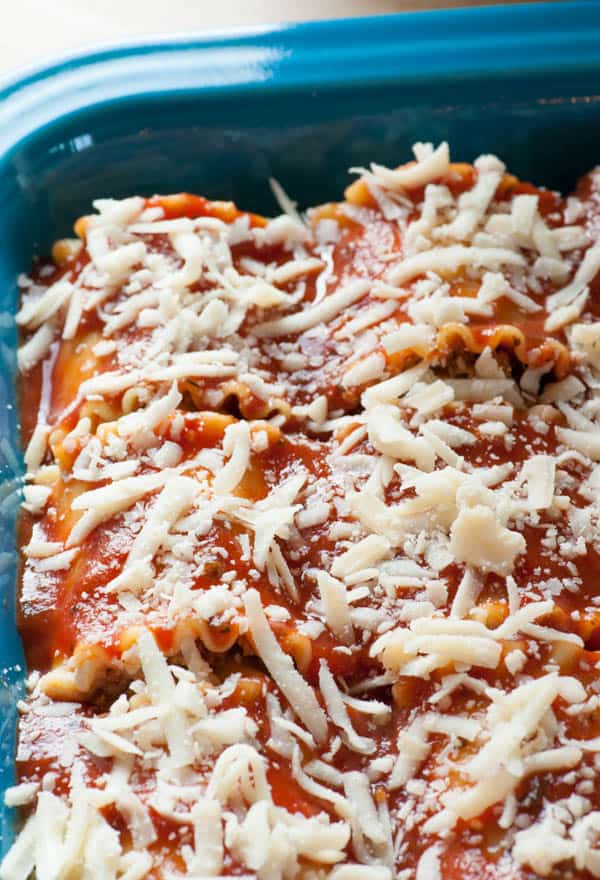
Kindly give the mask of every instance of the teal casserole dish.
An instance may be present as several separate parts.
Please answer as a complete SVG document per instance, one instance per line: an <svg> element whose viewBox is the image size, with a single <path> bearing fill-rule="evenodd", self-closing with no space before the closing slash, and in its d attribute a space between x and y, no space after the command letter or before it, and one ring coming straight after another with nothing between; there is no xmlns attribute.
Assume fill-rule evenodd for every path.
<svg viewBox="0 0 600 880"><path fill-rule="evenodd" d="M374 161L393 166L408 154L414 140L450 141L455 158L470 160L481 152L497 151L519 177L568 191L578 176L599 162L600 103L600 1L545 3L381 17L258 29L237 34L175 39L105 49L69 58L0 82L0 321L2 368L0 376L0 590L2 596L0 706L0 787L12 783L16 706L23 684L22 654L15 626L16 553L14 535L22 470L15 387L17 274L28 269L33 254L49 252L52 241L68 233L72 219L86 212L94 197L188 190L268 213L274 208L266 180L275 176L302 205L321 203L339 194L347 181L346 168ZM11 842L13 815L4 809L0 826L0 848L3 854Z"/></svg>

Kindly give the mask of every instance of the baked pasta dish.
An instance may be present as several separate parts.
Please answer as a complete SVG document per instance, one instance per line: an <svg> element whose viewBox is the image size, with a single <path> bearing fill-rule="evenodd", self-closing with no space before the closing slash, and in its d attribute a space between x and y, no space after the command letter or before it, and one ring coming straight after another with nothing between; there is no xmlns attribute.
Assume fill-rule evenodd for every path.
<svg viewBox="0 0 600 880"><path fill-rule="evenodd" d="M518 180L491 154L469 164L453 163L445 145L415 144L413 161L396 168L359 169L343 200L300 213L275 183L283 213L272 220L190 194L96 201L95 212L76 221L77 239L57 241L52 256L21 278L21 405L27 475L18 537L22 555L18 618L28 664L27 698L19 704L18 783L6 791L6 805L20 808L21 828L0 869L0 880L204 880L215 877L284 880L514 880L600 878L600 170L590 172L569 198Z"/></svg>

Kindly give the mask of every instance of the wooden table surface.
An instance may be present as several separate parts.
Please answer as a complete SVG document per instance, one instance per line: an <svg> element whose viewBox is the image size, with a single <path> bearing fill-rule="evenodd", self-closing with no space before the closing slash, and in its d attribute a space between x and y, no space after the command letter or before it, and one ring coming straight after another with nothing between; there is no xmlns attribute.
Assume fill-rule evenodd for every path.
<svg viewBox="0 0 600 880"><path fill-rule="evenodd" d="M47 57L96 44L148 35L188 32L280 22L396 12L411 10L473 5L490 5L495 0L481 0L477 4L465 0L352 0L214 0L76 0L12 0L10 15L4 15L0 32L0 74L21 66L39 62Z"/></svg>

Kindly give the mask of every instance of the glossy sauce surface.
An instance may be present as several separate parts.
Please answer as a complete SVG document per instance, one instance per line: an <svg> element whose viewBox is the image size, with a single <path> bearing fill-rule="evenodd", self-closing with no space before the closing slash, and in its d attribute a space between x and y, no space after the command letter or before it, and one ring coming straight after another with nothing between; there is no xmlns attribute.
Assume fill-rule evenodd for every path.
<svg viewBox="0 0 600 880"><path fill-rule="evenodd" d="M402 735L414 719L431 712L445 679L463 668L449 663L420 678L398 673L392 683L372 644L391 626L356 627L350 645L326 626L316 571L329 569L360 533L347 500L363 490L382 457L361 410L361 395L376 379L345 386L342 378L357 356L351 321L369 327L368 310L393 302L376 327L369 352L382 355L387 379L423 360L440 376L471 377L477 356L489 345L505 375L519 380L525 370L547 366L542 385L578 372L580 363L567 352L565 331L545 332L545 298L560 286L545 280L528 293L542 308L531 314L504 297L494 301L492 318L471 317L467 324L440 327L429 351L389 354L380 340L411 320L405 299L385 299L372 292L404 249L399 223L385 217L372 194L356 185L344 203L313 209L311 225L335 218L341 231L333 244L306 244L307 254L323 260L325 277L307 271L300 306L307 310L349 279L366 278L373 287L326 325L274 339L252 334L254 326L287 314L285 307L250 308L232 339L211 339L206 349L233 346L272 390L267 396L242 377L180 380L181 405L151 433L134 476L160 472L151 455L168 442L182 451L177 467L199 457L191 472L209 498L214 477L208 462L223 450L226 432L240 416L267 439L252 450L248 465L233 494L251 509L300 474L305 480L292 501L304 512L326 504L328 513L303 528L293 517L288 532L275 535L297 595L285 591L266 567L258 571L250 551L256 536L243 517L218 511L204 532L197 530L182 572L191 595L207 595L221 584L239 581L239 597L256 588L278 644L324 704L318 681L323 662L348 693L385 704L386 712L368 714L349 703L346 710L355 733L374 742L367 755L352 748L330 719L328 742L297 741L301 762L326 761L340 774L367 772L374 804L393 821L396 869L412 872L437 837L422 830L430 809L424 793L451 784L460 789L470 784L463 765L478 749L470 740L431 731L428 752L408 784L392 790L385 777L402 753ZM276 751L268 694L289 705L259 658L240 606L199 616L194 606L173 609L176 583L164 591L142 590L128 607L109 585L125 568L128 555L160 491L154 489L126 510L105 518L81 543L72 562L63 569L44 571L35 558L23 562L18 619L30 668L45 674L93 656L97 671L69 710L37 694L21 720L18 765L22 780L42 783L52 777L54 794L69 794L71 765L76 758L89 786L102 788L112 771L112 759L96 756L78 742L90 719L106 717L112 699L123 693L132 698L128 653L144 628L173 664L181 664L184 641L190 637L210 664L215 688L231 679L231 691L217 701L219 712L242 707L256 727L254 738L266 760L273 804L310 817L325 811L334 823L341 816L330 800L310 793L300 784L291 758ZM103 355L93 349L103 339L104 317L99 309L84 313L74 339L54 341L48 360L24 375L20 388L24 439L29 440L38 419L49 425L50 497L42 516L22 515L20 546L35 540L65 544L80 515L71 504L85 492L111 484L109 478L87 483L75 474L78 457L92 440L105 448L126 410L122 392L95 400L79 393L81 383L103 373L138 368L152 343L152 328L133 324L115 334L117 346ZM592 541L583 552L561 553L561 540L569 530L567 514L551 510L517 526L527 543L511 574L519 588L521 607L552 598L553 611L535 622L558 632L552 641L536 643L520 634L502 640L502 662L496 670L473 669L468 674L486 687L511 690L515 678L503 663L510 651L524 652L521 675L536 678L549 666L594 690L600 651L600 549ZM556 458L563 449L557 431L570 425L557 406L536 412L516 407L508 430L496 435L484 431L471 403L456 401L438 411L435 417L474 436L459 452L469 471L511 464L513 470L492 486L512 481L532 455ZM470 820L461 819L445 838L438 864L442 880L527 880L540 875L514 862L498 803ZM183 849L193 845L193 829L152 807L157 774L139 757L132 758L131 787L148 807L158 839L149 846L156 863L147 876L158 878L185 868ZM148 200L146 208L162 210L162 219L211 218L230 224L243 219L251 229L265 229L264 218L186 194ZM401 617L405 603L430 601L409 575L387 593L366 578L348 586L366 588L352 609L390 614L398 627L411 625L411 616ZM533 822L541 815L545 798L566 799L574 790L574 775L561 771L525 776L515 791L520 813ZM490 570L481 574L476 619L494 631L510 616L505 576ZM565 199L505 175L494 199L501 204L517 195L537 195L540 214L551 229L564 225ZM244 241L232 246L233 265L240 275L249 274L248 260L261 261L274 271L292 259L285 246ZM575 456L562 462L560 491L570 512L590 504L579 489L591 475L591 464ZM560 696L553 708L566 740L591 740L600 735L599 713L572 714ZM444 715L483 718L490 700L467 684L456 688L440 705ZM431 579L445 588L434 612L448 617L466 566L455 560L437 568ZM42 263L31 276L41 286L79 274L88 262L85 249L52 271ZM394 470L381 495L388 508L416 499L418 494L401 468ZM444 182L455 198L472 187L477 176L471 166L455 165ZM476 297L480 284L460 270L447 278L451 296ZM307 417L304 408L323 395L328 417L349 416L345 422L329 427ZM120 834L124 848L132 846L127 823L117 808L107 805L102 814ZM153 558L155 580L167 574L179 549L168 546ZM174 255L168 234L158 233L144 239L151 254ZM430 561L407 543L393 545L388 560ZM208 784L217 751L194 762L195 777ZM398 403L407 430L419 436L419 412ZM247 869L226 848L222 873L247 875ZM585 752L577 772L592 779L597 771L593 750ZM592 873L558 866L547 875L588 880ZM425 190L410 191L409 222L417 217ZM600 311L594 285L583 319L592 320ZM588 786L589 809L600 809L598 787ZM577 194L594 205L593 184L587 181ZM199 281L190 293L205 294L213 282ZM363 860L353 842L347 846L348 859ZM584 647L560 638L561 633L580 636ZM123 287L112 292L117 303L128 300ZM143 396L132 405L133 411L147 403ZM592 208L586 223L596 231ZM303 871L316 867L303 856ZM63 762L66 743L73 753ZM274 422L255 421L277 414Z"/></svg>

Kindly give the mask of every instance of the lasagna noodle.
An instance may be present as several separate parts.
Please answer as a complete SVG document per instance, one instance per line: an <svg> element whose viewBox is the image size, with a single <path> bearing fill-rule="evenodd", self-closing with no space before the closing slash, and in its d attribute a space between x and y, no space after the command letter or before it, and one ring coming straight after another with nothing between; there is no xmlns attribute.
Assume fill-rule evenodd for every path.
<svg viewBox="0 0 600 880"><path fill-rule="evenodd" d="M174 411L143 438L145 455L134 462L135 474L108 485L84 482L104 475L86 466L85 451L94 443L96 467L101 460L106 474L128 472L132 460L110 461L111 454L123 455L127 416L116 423L102 425L96 436L68 436L53 447L56 458L71 469L55 475L43 515L32 525L26 555L21 602L21 624L27 643L31 632L44 633L44 637L32 641L31 663L48 668L41 685L53 697L75 699L92 695L109 675L128 674L126 655L140 627L149 621L167 653L176 655L187 638L199 639L210 652L227 652L245 633L240 627L243 591L251 584L259 589L265 605L276 604L280 620L276 624L282 644L304 671L329 647L326 637L314 657L310 640L299 631L311 593L305 585L299 590L298 563L292 558L300 552L307 569L312 568L293 518L307 504L305 487L325 474L327 447L322 443L282 435L279 429L263 422L245 423L211 413L196 415ZM311 528L316 537L326 519L329 502L319 502L326 511ZM55 598L49 614L41 598L50 591ZM167 449L168 466L161 471L156 467Z"/></svg>
<svg viewBox="0 0 600 880"><path fill-rule="evenodd" d="M468 401L442 405L423 429L400 429L396 440L390 418L403 416L407 424L415 412L409 401L420 403L429 386L413 386L403 410L382 403L365 425L349 423L332 441L307 441L261 422L248 425L246 457L231 478L226 473L236 462L224 455L231 432L246 425L216 414L192 415L175 411L146 438L145 462L135 476L124 478L122 497L100 501L107 490L81 480L86 470L58 476L43 517L37 520L28 545L23 584L22 621L25 632L41 630L47 613L39 610L42 595L52 590L59 613L45 640L35 642L36 661L55 665L44 677L44 688L53 696L79 698L93 693L109 670L116 675L124 666L122 659L149 613L168 653L175 655L186 638L199 638L210 652L228 651L240 639L252 651L252 644L240 629L243 589L255 584L265 605L277 604L275 626L282 645L303 672L315 668L322 653L344 645L346 634L334 621L342 609L319 577L329 559L342 554L360 508L361 491L369 499L367 476L378 453L401 454L407 462L421 461L422 454L457 491L462 483L485 496L488 478L476 477L490 456L499 470L495 490L504 486L519 518L522 509L512 496L528 486L524 462L533 443L542 461L555 459L565 418L556 410L556 420L545 425L546 434L538 436L529 415L505 403L487 405ZM395 559L401 559L407 534L419 531L433 517L442 488L425 489L421 506L404 501L412 483L400 474L389 480L384 498L396 518L383 528L379 550L331 570L334 578L349 578L342 596L353 586L355 573L381 563L393 570ZM53 449L57 460L72 464L92 440L81 434L74 449L67 439ZM302 627L325 610L326 618L319 646L313 647ZM168 475L149 467L164 443L174 451ZM169 516L169 494L173 494L173 517L165 530L144 540L157 515ZM335 663L348 676L365 661L367 648ZM100 429L107 455L119 431L118 422ZM364 605L378 606L380 601L367 593L352 610L359 618ZM539 533L531 529L530 554L542 553ZM177 501L180 482L191 485L193 499ZM551 573L556 579L568 577L568 565L558 566ZM593 595L592 573L580 588L587 595ZM561 508L537 514L551 523ZM448 516L456 515L459 507L449 497ZM85 526L94 508L95 497L101 512ZM570 502L575 509L584 502L573 492ZM512 432L519 440L506 446L505 435ZM269 476L286 472L283 484ZM408 599L423 590L419 588L402 594ZM448 583L456 589L458 570ZM367 505L361 522L368 523Z"/></svg>
<svg viewBox="0 0 600 880"><path fill-rule="evenodd" d="M153 394L161 381L177 380L191 407L238 411L244 418L262 418L278 412L283 420L305 420L314 387L320 388L330 410L354 410L366 385L407 368L425 355L434 366L472 376L475 357L488 348L496 352L504 373L518 376L528 367L547 377L563 378L573 366L565 340L565 326L594 307L589 297L579 310L566 296L564 322L550 328L548 302L565 290L591 240L584 227L565 220L565 199L510 178L496 159L471 166L449 165L444 174L427 185L388 193L371 173L348 190L346 202L312 210L308 229L289 216L270 221L237 211L234 206L183 195L168 199L130 200L122 210L100 203L100 213L76 225L84 240L82 249L59 248L60 265L28 286L20 321L26 332L37 332L41 317L47 315L59 338L51 367L49 423L74 422L83 407L102 419L102 408L94 406L98 394L120 412ZM419 327L420 343L408 334L404 343L387 343L408 324Z"/></svg>

